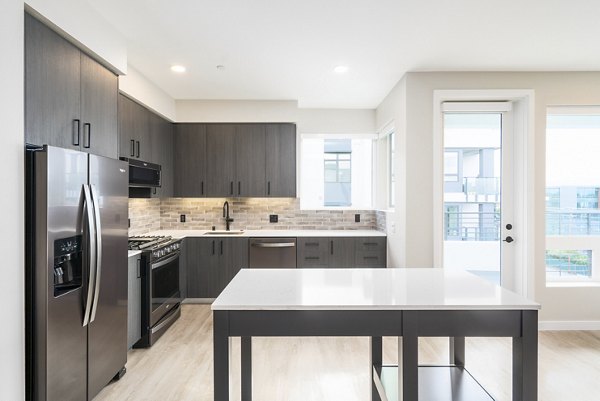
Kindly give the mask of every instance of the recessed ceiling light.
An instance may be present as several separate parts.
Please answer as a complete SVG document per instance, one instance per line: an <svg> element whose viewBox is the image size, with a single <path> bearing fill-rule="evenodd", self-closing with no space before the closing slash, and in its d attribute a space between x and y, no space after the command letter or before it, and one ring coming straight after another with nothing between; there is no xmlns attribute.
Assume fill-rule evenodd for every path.
<svg viewBox="0 0 600 401"><path fill-rule="evenodd" d="M217 65L216 68L218 71L223 71L225 70L225 66L223 65Z"/></svg>
<svg viewBox="0 0 600 401"><path fill-rule="evenodd" d="M171 71L175 72L176 73L183 73L187 70L186 69L184 66L180 65L175 65L171 66Z"/></svg>
<svg viewBox="0 0 600 401"><path fill-rule="evenodd" d="M348 66L343 65L339 65L335 67L333 71L336 73L340 74L345 73L348 71Z"/></svg>

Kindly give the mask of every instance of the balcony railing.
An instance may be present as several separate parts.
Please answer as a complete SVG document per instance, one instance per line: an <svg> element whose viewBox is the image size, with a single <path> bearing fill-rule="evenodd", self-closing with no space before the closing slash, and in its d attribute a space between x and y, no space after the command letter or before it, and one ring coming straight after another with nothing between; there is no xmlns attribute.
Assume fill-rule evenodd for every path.
<svg viewBox="0 0 600 401"><path fill-rule="evenodd" d="M561 210L552 211L546 210L546 235L571 235L575 236L582 235L600 235L600 210L571 210L567 211Z"/></svg>
<svg viewBox="0 0 600 401"><path fill-rule="evenodd" d="M495 241L499 240L500 234L500 212L446 212L444 219L444 239L450 241Z"/></svg>

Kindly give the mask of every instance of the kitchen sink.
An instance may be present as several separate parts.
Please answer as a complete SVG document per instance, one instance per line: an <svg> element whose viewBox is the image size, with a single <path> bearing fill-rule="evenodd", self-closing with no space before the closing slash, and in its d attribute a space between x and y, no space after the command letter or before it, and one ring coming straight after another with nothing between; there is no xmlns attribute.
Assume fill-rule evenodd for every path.
<svg viewBox="0 0 600 401"><path fill-rule="evenodd" d="M228 230L230 231L224 230L213 230L205 233L204 235L239 235L244 234L245 231L243 230Z"/></svg>

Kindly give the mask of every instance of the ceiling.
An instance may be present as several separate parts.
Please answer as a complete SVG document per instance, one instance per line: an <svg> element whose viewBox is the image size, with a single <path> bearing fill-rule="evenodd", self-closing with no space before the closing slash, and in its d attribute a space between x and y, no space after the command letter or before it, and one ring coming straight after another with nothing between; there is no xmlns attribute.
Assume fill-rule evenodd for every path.
<svg viewBox="0 0 600 401"><path fill-rule="evenodd" d="M127 40L129 63L175 99L217 99L298 100L300 107L329 108L375 108L406 71L600 71L600 53L598 49L600 0L505 0L501 1L469 0L131 0L87 0L91 5L124 35ZM187 73L177 75L169 70L174 63L187 66ZM332 71L336 65L348 65L348 72L338 75ZM217 71L216 65L225 65L224 71Z"/></svg>

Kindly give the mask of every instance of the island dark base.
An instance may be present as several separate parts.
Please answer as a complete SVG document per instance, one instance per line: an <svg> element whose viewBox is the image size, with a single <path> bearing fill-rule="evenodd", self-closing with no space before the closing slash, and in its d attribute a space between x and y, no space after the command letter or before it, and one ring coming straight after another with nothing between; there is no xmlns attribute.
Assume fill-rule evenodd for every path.
<svg viewBox="0 0 600 401"><path fill-rule="evenodd" d="M315 310L214 310L213 314L214 322L214 401L229 401L229 337L241 337L241 385L242 401L252 401L252 350L251 337L288 336L362 336L371 337L371 365L373 369L372 401L381 401L380 391L377 387L377 377L389 374L382 365L382 336L399 337L400 362L402 366L402 394L405 401L424 400L419 391L420 374L425 375L425 382L436 378L438 371L425 371L418 367L418 337L450 337L450 367L440 369L453 369L455 379L461 378L460 383L469 383L470 374L464 371L465 337L513 337L513 401L537 401L537 310ZM455 401L463 398L446 398Z"/></svg>

